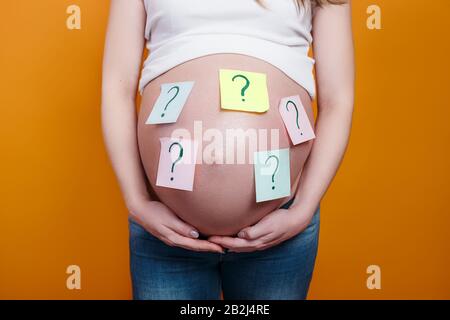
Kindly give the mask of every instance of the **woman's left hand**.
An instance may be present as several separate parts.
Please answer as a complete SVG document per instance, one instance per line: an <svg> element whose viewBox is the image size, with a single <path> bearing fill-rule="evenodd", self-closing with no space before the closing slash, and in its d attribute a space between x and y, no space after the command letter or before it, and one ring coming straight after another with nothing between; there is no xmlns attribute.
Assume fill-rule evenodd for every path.
<svg viewBox="0 0 450 320"><path fill-rule="evenodd" d="M274 211L266 216L253 226L246 227L239 232L237 237L225 236L212 236L208 238L209 241L217 244L227 249L231 252L248 252L267 249L280 243L296 235L305 229L309 224L313 216L313 212L309 212L298 207L287 209L278 209Z"/></svg>

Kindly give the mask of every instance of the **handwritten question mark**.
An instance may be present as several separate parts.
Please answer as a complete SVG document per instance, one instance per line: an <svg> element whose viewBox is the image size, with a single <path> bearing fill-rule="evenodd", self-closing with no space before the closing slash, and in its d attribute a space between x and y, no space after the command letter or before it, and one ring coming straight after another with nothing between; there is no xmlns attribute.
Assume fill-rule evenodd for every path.
<svg viewBox="0 0 450 320"><path fill-rule="evenodd" d="M165 113L164 113L167 109L168 105L176 98L179 93L180 89L178 86L176 86L172 87L172 88L168 90L167 94L169 94L174 88L176 91L176 92L174 96L169 100L164 109L164 111L161 115L161 117L164 117L165 115Z"/></svg>
<svg viewBox="0 0 450 320"><path fill-rule="evenodd" d="M245 93L248 88L249 88L250 84L250 82L248 78L243 75L240 74L233 76L232 81L234 82L236 78L241 78L245 80L246 82L245 86L241 89L242 102L243 101L245 101Z"/></svg>
<svg viewBox="0 0 450 320"><path fill-rule="evenodd" d="M292 104L294 106L296 113L296 121L297 127L300 131L299 120L299 114L297 106L293 101L289 100L286 104L286 109L289 113L289 104ZM303 132L301 132L301 135L303 135Z"/></svg>
<svg viewBox="0 0 450 320"><path fill-rule="evenodd" d="M272 155L268 157L265 162L265 165L267 165L268 161L273 158L274 159L276 159L276 167L272 175L272 183L275 183L274 179L279 167L279 158L277 156L273 155ZM272 186L272 190L276 189L275 188L275 186Z"/></svg>
<svg viewBox="0 0 450 320"><path fill-rule="evenodd" d="M171 153L172 147L175 145L177 145L179 148L180 149L178 158L172 163L171 169L171 173L175 172L174 171L174 168L177 163L181 160L183 156L184 150L181 144L177 142L175 142L171 144L169 148L169 153ZM172 181L175 179L172 177L169 179Z"/></svg>

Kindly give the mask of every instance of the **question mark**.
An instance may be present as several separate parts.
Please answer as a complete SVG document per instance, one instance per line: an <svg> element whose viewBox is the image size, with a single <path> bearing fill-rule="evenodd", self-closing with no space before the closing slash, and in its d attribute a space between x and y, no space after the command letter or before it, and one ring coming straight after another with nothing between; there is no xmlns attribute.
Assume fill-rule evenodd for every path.
<svg viewBox="0 0 450 320"><path fill-rule="evenodd" d="M272 158L276 159L276 163L277 163L276 167L272 175L272 183L275 183L274 180L275 175L278 170L279 164L279 158L277 156L273 155L272 155L268 157L265 162L265 165L267 165L267 162ZM275 186L272 186L272 190L276 189L275 188Z"/></svg>
<svg viewBox="0 0 450 320"><path fill-rule="evenodd" d="M232 80L234 82L236 78L243 78L246 82L245 86L241 89L242 102L243 101L245 101L244 95L245 97L245 91L249 88L250 82L248 78L243 75L238 74L233 77Z"/></svg>
<svg viewBox="0 0 450 320"><path fill-rule="evenodd" d="M289 104L292 104L294 106L296 113L296 120L297 128L300 129L299 122L299 114L298 109L296 105L293 101L289 100L286 104L286 109L289 113ZM303 132L301 132L301 135L303 135Z"/></svg>
<svg viewBox="0 0 450 320"><path fill-rule="evenodd" d="M172 163L171 172L172 173L174 172L174 168L177 162L178 162L182 159L184 151L182 145L180 143L176 142L175 142L171 144L169 148L169 153L171 153L172 147L175 145L179 146L180 149L178 158ZM174 179L172 176L170 180L173 181Z"/></svg>
<svg viewBox="0 0 450 320"><path fill-rule="evenodd" d="M168 94L173 90L171 89L176 89L176 93L175 94L169 101L166 105L164 109L164 111L161 115L161 117L164 117L165 113L164 113L166 110L169 104L176 98L179 93L180 88L177 86L176 86L172 87L172 88L168 90L167 94Z"/></svg>

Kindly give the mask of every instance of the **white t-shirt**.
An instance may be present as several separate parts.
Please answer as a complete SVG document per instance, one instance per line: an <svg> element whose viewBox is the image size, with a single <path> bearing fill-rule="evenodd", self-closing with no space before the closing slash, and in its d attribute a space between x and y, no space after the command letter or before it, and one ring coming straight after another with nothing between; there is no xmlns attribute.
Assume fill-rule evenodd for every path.
<svg viewBox="0 0 450 320"><path fill-rule="evenodd" d="M305 5L298 7L295 0L264 0L265 8L261 6L254 0L144 0L147 17L145 30L146 46L150 53L144 64L139 85L141 95L146 85L153 79L181 63L206 55L221 53L234 53L252 56L265 61L278 68L308 91L311 97L315 97L315 84L313 73L314 60L307 55L312 41L311 31L312 27L312 7L309 1L305 1Z"/></svg>

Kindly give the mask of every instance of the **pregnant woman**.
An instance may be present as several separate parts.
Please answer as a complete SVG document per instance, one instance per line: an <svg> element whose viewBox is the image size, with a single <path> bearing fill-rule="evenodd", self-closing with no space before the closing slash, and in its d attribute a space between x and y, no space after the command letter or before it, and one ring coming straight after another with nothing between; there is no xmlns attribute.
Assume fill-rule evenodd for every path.
<svg viewBox="0 0 450 320"><path fill-rule="evenodd" d="M134 299L219 299L223 293L223 299L306 299L314 266L318 243L320 202L339 166L348 142L353 108L354 73L350 2L334 0L112 0L104 55L102 101L103 130L107 148L129 212L130 252L133 295ZM291 196L256 203L254 166L251 161L228 163L219 156L247 152L251 132L258 132L257 151L289 149ZM161 149L160 138L171 137L178 130L189 132L193 138L200 125L203 133L194 140L203 140L198 152L202 160L196 164L193 191L186 191L158 186L156 182ZM263 113L222 110L219 72L221 68L266 74L270 108ZM145 124L161 92L161 84L190 81L195 83L176 122L169 124ZM292 144L278 109L281 99L297 95L315 132L315 139L296 145ZM206 131L225 137L230 129L241 134L232 145L227 141L217 153L205 152L211 138ZM317 118L314 124L312 101L317 96L318 102ZM134 107L138 89L142 96L139 113ZM141 70L144 45L150 50ZM313 56L308 55L313 42ZM260 140L271 140L266 145Z"/></svg>

